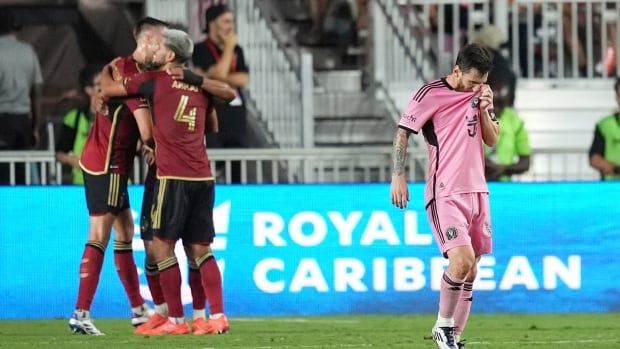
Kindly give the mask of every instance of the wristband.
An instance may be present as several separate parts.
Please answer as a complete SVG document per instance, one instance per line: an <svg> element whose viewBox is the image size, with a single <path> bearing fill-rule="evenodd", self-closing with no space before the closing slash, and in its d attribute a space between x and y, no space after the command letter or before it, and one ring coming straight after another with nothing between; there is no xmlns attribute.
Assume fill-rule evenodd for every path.
<svg viewBox="0 0 620 349"><path fill-rule="evenodd" d="M203 84L204 78L200 75L194 73L190 70L188 69L184 69L183 72L183 77L182 81L188 84L200 87Z"/></svg>

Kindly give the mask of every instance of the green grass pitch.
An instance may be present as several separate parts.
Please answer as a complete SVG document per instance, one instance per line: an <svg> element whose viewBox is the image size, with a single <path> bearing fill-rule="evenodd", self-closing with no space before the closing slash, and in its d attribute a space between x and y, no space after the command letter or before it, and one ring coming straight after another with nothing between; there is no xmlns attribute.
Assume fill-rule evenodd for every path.
<svg viewBox="0 0 620 349"><path fill-rule="evenodd" d="M212 349L235 348L260 349L295 348L305 349L322 348L435 348L434 342L428 339L435 316L414 314L393 316L345 316L278 318L231 318L231 333L218 336L180 336L148 337L132 335L128 319L102 319L95 321L98 328L107 334L102 337L92 337L70 333L66 320L0 321L0 348L23 349L46 348L82 348L86 349L97 348L113 349L136 348L183 348ZM499 315L473 314L465 334L467 348L505 349L514 348L566 349L589 348L620 348L620 313L602 314L574 314L540 315L504 314Z"/></svg>

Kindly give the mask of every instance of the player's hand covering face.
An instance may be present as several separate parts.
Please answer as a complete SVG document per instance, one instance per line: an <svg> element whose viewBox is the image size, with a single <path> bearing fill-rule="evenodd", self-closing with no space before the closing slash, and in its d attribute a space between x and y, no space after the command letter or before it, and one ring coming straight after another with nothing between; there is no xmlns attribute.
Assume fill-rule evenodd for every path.
<svg viewBox="0 0 620 349"><path fill-rule="evenodd" d="M488 84L483 84L481 88L480 102L479 107L481 111L485 111L492 105L493 99L493 92Z"/></svg>

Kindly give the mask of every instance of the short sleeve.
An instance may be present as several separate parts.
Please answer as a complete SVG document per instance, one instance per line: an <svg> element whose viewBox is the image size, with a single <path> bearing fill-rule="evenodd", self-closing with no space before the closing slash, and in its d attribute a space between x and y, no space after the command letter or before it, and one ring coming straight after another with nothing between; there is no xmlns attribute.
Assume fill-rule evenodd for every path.
<svg viewBox="0 0 620 349"><path fill-rule="evenodd" d="M123 83L128 96L133 96L140 95L148 99L148 98L152 97L154 90L154 77L149 73L139 73L125 79Z"/></svg>
<svg viewBox="0 0 620 349"><path fill-rule="evenodd" d="M79 116L79 110L75 109L70 111L65 115L59 136L56 145L56 151L60 151L65 153L69 153L73 148L76 135L77 131L75 128L77 119Z"/></svg>
<svg viewBox="0 0 620 349"><path fill-rule="evenodd" d="M38 57L35 51L33 50L32 49L33 69L33 78L32 85L36 85L44 83L43 82L42 74L40 65Z"/></svg>
<svg viewBox="0 0 620 349"><path fill-rule="evenodd" d="M201 69L206 71L212 66L216 64L215 58L212 55L207 48L205 42L201 42L196 44L194 48L194 52L192 56L192 60L193 66Z"/></svg>
<svg viewBox="0 0 620 349"><path fill-rule="evenodd" d="M67 113L63 119L63 124L71 128L74 128L76 123L76 119L79 115L79 111L76 109L72 109Z"/></svg>
<svg viewBox="0 0 620 349"><path fill-rule="evenodd" d="M240 46L236 45L235 51L237 58L237 64L236 71L239 72L249 72L249 68L245 59L244 52L243 54L243 50Z"/></svg>
<svg viewBox="0 0 620 349"><path fill-rule="evenodd" d="M421 91L417 91L410 99L409 102L404 111L399 122L399 127L409 130L415 133L419 132L426 122L432 118L436 111L436 107L432 105L432 104L426 93L417 93Z"/></svg>
<svg viewBox="0 0 620 349"><path fill-rule="evenodd" d="M593 141L589 151L589 156L598 155L604 156L605 141L603 136L599 129L599 128L598 124L595 129Z"/></svg>
<svg viewBox="0 0 620 349"><path fill-rule="evenodd" d="M148 104L146 99L141 97L137 98L130 98L125 101L125 103L129 109L132 113L136 110L142 108L148 108Z"/></svg>
<svg viewBox="0 0 620 349"><path fill-rule="evenodd" d="M517 155L523 156L527 156L531 155L531 148L529 143L529 139L527 131L524 126L524 122L521 121L516 134L515 141L516 151Z"/></svg>

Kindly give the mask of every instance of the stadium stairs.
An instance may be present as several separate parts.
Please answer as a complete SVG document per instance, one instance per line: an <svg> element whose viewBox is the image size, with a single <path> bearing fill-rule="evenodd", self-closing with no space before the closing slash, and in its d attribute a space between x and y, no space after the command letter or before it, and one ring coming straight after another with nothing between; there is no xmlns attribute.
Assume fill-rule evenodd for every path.
<svg viewBox="0 0 620 349"><path fill-rule="evenodd" d="M360 35L352 39L347 45L327 35L317 42L309 44L303 40L312 24L304 1L291 0L270 0L271 4L283 20L279 24L281 33L286 33L287 40L294 41L297 48L312 53L314 76L314 97L315 147L345 147L391 145L395 124L383 101L375 99L374 94L369 87L366 71L368 59L366 52L366 35ZM327 16L333 9L329 8Z"/></svg>

